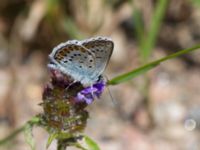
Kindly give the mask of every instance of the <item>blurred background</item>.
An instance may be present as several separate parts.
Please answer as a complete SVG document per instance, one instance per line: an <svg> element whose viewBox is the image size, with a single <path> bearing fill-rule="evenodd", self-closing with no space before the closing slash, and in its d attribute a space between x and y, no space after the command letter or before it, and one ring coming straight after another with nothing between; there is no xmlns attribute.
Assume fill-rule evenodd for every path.
<svg viewBox="0 0 200 150"><path fill-rule="evenodd" d="M115 46L113 54L105 73L109 79L121 74L127 72L148 62L165 56L180 50L194 46L200 42L200 0L194 0L84 0L0 0L0 137L1 139L26 122L33 116L43 111L38 104L42 102L42 94L44 85L48 82L49 76L47 68L48 56L54 46L70 39L83 39L100 35L109 36L113 39ZM101 98L88 107L90 117L85 133L95 140L103 150L199 150L200 148L200 76L200 51L196 51L173 60L167 61L146 74L125 83L109 87L116 105L113 101L106 89ZM12 143L0 148L3 150L27 150L31 148L26 144L23 134L20 134ZM42 128L35 128L34 132L37 148L39 150L45 149L48 135ZM50 146L49 150L54 150L56 142Z"/></svg>

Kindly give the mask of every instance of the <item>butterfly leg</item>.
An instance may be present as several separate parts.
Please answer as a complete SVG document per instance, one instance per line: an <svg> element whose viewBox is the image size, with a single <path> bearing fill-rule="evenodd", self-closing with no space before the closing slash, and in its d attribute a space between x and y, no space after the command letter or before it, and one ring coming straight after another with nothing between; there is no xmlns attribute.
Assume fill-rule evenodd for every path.
<svg viewBox="0 0 200 150"><path fill-rule="evenodd" d="M69 84L65 89L65 92L67 92L70 87L78 81L75 80Z"/></svg>
<svg viewBox="0 0 200 150"><path fill-rule="evenodd" d="M108 86L106 86L106 90L107 89L113 104L116 105L118 105L117 100L116 102L116 98L115 100ZM106 84L109 80L108 76L104 75L105 76L100 76L99 80L106 80Z"/></svg>
<svg viewBox="0 0 200 150"><path fill-rule="evenodd" d="M90 85L91 93L91 94L94 100L95 99L98 97L95 95L95 93L97 89L92 86L94 85Z"/></svg>

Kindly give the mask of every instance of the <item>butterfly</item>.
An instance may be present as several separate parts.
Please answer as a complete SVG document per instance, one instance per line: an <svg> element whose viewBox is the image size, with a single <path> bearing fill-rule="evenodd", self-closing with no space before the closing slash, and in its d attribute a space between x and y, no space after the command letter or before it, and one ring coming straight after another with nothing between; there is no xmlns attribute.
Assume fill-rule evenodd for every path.
<svg viewBox="0 0 200 150"><path fill-rule="evenodd" d="M58 70L67 75L73 78L75 82L80 82L83 86L87 86L92 85L98 81L105 69L109 61L113 51L114 45L113 41L109 38L107 37L103 37L99 36L99 37L92 38L84 40L78 41L80 40L70 40L64 43L62 43L55 47L49 56L50 60L48 67L54 69Z"/></svg>

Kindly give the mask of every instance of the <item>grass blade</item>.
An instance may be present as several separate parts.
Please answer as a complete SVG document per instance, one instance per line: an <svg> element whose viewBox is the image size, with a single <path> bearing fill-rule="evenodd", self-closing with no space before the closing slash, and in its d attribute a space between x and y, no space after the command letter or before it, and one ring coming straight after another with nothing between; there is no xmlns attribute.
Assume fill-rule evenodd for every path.
<svg viewBox="0 0 200 150"><path fill-rule="evenodd" d="M142 61L145 62L147 61L152 52L152 50L156 42L156 39L161 25L162 21L163 18L167 7L168 1L169 0L159 0L156 6L156 9L152 19L152 21L150 25L149 31L146 38L144 36L141 42L143 44L139 44L141 45L140 51L141 50Z"/></svg>
<svg viewBox="0 0 200 150"><path fill-rule="evenodd" d="M175 58L179 56L198 49L200 48L200 45L197 45L191 48L185 49L172 54L157 60L144 65L129 72L118 76L114 78L109 81L108 80L108 85L114 85L118 84L131 80L133 78L145 73L146 72L152 69L158 65L162 62L163 62L170 59Z"/></svg>

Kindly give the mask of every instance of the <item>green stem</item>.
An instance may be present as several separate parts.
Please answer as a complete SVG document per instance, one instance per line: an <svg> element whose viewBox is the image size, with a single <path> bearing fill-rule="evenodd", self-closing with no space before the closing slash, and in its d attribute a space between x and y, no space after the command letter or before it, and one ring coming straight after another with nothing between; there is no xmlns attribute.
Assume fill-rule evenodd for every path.
<svg viewBox="0 0 200 150"><path fill-rule="evenodd" d="M152 50L156 42L157 37L159 30L161 26L162 20L164 17L165 12L168 5L168 0L159 0L156 6L156 9L154 14L153 17L152 21L150 25L149 31L147 35L148 36L144 36L141 42L143 42L139 45L141 45L141 48L142 62L147 62L152 52Z"/></svg>
<svg viewBox="0 0 200 150"><path fill-rule="evenodd" d="M57 150L66 150L67 149L67 145L65 141L63 140L58 139L57 142Z"/></svg>
<svg viewBox="0 0 200 150"><path fill-rule="evenodd" d="M0 141L0 146L4 144L5 144L10 141L14 138L20 133L24 131L25 127L25 125L15 130L9 135L3 139L1 140Z"/></svg>
<svg viewBox="0 0 200 150"><path fill-rule="evenodd" d="M5 144L15 138L17 135L25 130L27 124L30 124L35 125L39 123L40 119L37 117L33 117L33 118L21 127L20 127L15 130L10 134L6 137L1 140L0 141L0 146L4 145Z"/></svg>
<svg viewBox="0 0 200 150"><path fill-rule="evenodd" d="M198 45L194 46L194 47L179 51L175 53L162 58L155 61L153 61L149 63L135 69L134 70L124 74L118 76L114 78L109 81L108 80L108 85L115 85L120 83L125 82L132 79L133 78L146 72L160 64L160 63L170 59L175 58L182 55L198 49L200 48L200 45Z"/></svg>

